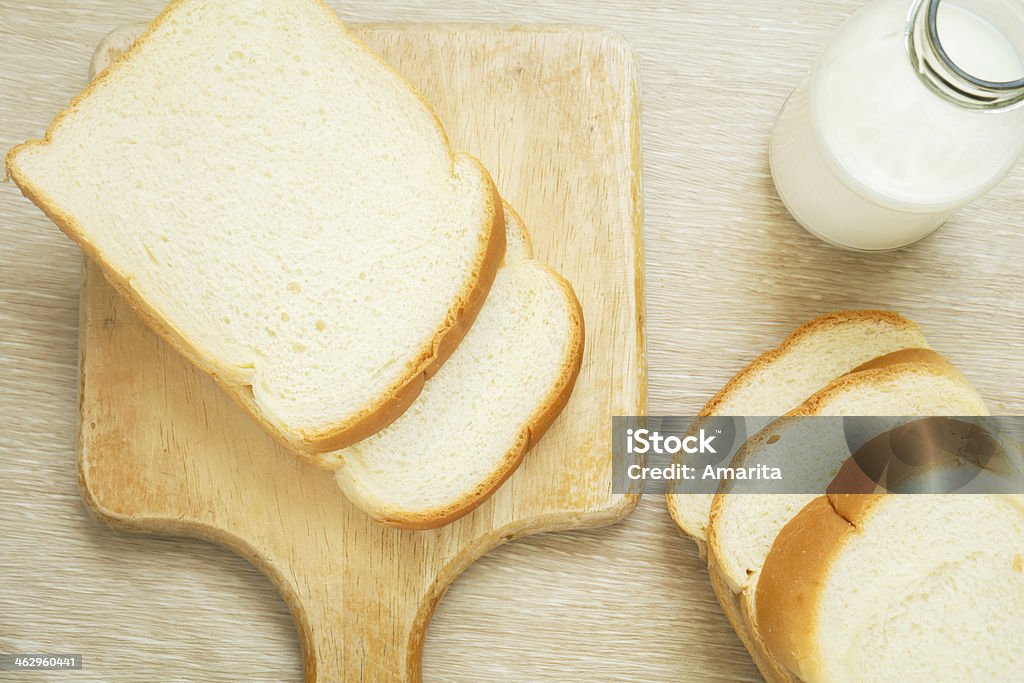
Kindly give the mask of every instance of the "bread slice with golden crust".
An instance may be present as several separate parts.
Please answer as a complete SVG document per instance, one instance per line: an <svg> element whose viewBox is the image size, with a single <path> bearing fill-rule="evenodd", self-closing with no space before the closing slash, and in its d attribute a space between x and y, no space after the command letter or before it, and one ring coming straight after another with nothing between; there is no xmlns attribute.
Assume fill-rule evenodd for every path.
<svg viewBox="0 0 1024 683"><path fill-rule="evenodd" d="M528 450L540 439L568 401L581 365L584 336L583 312L570 285L554 271L533 259L528 233L517 215L506 205L507 247L505 260L478 319L447 363L429 380L414 405L386 429L332 456L338 458L337 481L349 500L384 524L416 529L436 528L467 514L489 497L517 468Z"/></svg>
<svg viewBox="0 0 1024 683"><path fill-rule="evenodd" d="M769 651L788 669L808 683L837 683L881 681L1018 681L1024 668L1024 649L1020 645L1020 627L1024 620L1024 502L1017 495L908 495L832 494L815 498L782 529L765 560L757 596L757 620Z"/></svg>
<svg viewBox="0 0 1024 683"><path fill-rule="evenodd" d="M906 348L927 348L928 344L917 325L894 312L874 310L854 310L830 313L814 319L797 328L777 347L759 356L730 380L700 411L699 416L780 416L796 408L816 392L841 375L874 358ZM678 527L695 541L703 552L713 494L693 493L669 493L667 497L669 511Z"/></svg>
<svg viewBox="0 0 1024 683"><path fill-rule="evenodd" d="M403 79L346 30L332 10L319 0L174 0L124 55L95 79L50 126L44 139L18 145L7 156L7 171L23 191L101 266L106 277L150 326L216 381L272 434L315 464L325 465L319 454L347 446L385 427L406 409L467 332L485 299L505 250L501 202L488 174L476 159L453 151L431 107Z"/></svg>

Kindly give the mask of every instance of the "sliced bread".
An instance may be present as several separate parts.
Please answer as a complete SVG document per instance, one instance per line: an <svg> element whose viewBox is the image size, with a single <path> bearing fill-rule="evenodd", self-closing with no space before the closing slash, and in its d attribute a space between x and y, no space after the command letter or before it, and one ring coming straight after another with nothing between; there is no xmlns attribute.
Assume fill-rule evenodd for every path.
<svg viewBox="0 0 1024 683"><path fill-rule="evenodd" d="M544 434L569 398L581 364L584 331L582 311L569 283L532 257L528 234L516 214L506 207L507 245L505 264L499 271L489 296L475 323L449 361L427 382L418 400L398 419L382 431L338 453L337 482L351 501L384 524L419 529L438 527L472 511L513 473L530 447Z"/></svg>
<svg viewBox="0 0 1024 683"><path fill-rule="evenodd" d="M758 587L757 620L771 654L806 683L974 681L1019 681L1024 667L1024 648L1020 644L1020 628L1024 620L1024 506L1019 496L981 495L844 495L816 497L782 529L765 561Z"/></svg>
<svg viewBox="0 0 1024 683"><path fill-rule="evenodd" d="M530 445L538 441L569 397L582 357L583 323L574 293L558 276L541 267L535 283L527 283L502 268L476 324L444 367L427 384L414 406L389 427L352 447L323 457L341 464L336 479L351 501L382 522L409 528L428 528L443 525L477 507L512 473ZM491 438L485 431L495 423L487 407L493 399L489 387L501 371L518 372L513 362L494 364L495 357L508 361L513 355L498 345L514 345L521 353L530 349L529 335L544 335L543 344L533 344L533 356L524 364L542 380L548 371L549 391L529 410L530 388L503 405L511 410L501 414L496 422L509 424L526 434L525 439ZM554 311L554 325L530 327L523 316L513 322L524 326L523 335L503 335L500 319L531 311L514 312L516 296L545 281L557 282L566 287L559 297L544 296L528 302L528 308L539 312L548 304L564 305L564 314ZM521 219L507 204L503 204L506 236L505 265L522 265L533 256L532 240ZM108 35L96 50L91 67L93 77L107 67L145 31L146 25L122 27ZM459 412L451 397L463 397L473 402L473 409ZM514 376L504 390L517 389L522 376ZM477 438L476 444L460 443L457 435ZM513 296L499 295L506 288Z"/></svg>
<svg viewBox="0 0 1024 683"><path fill-rule="evenodd" d="M790 462L785 472L800 473L809 480L808 490L816 480L823 490L842 463L846 442L808 444L808 450L802 450L789 443L794 438L814 438L816 432L801 429L800 421L819 415L901 414L906 410L913 414L930 414L931 409L984 413L984 405L964 378L941 355L926 349L912 349L890 353L863 364L850 373L837 379L785 416L751 438L733 459L733 466L778 465L776 453L794 454L802 460L796 468ZM753 602L757 568L776 532L813 494L728 494L724 485L715 497L709 521L708 566L712 586L725 615L766 679L773 681L791 681L791 674L768 654L755 624ZM765 519L756 518L748 528L733 528L737 512L765 513ZM751 544L735 547L737 538Z"/></svg>
<svg viewBox="0 0 1024 683"><path fill-rule="evenodd" d="M774 422L745 443L732 462L733 467L779 467L790 475L786 486L807 492L761 494L744 492L745 483L741 481L724 481L714 499L708 530L708 556L733 592L753 594L759 570L775 538L784 525L812 499L822 494L851 455L846 433L814 427L815 417L855 415L877 416L988 415L984 403L970 383L935 351L919 350L920 360L860 371L835 381L788 416Z"/></svg>
<svg viewBox="0 0 1024 683"><path fill-rule="evenodd" d="M913 353L919 360L884 365L884 358L871 364L865 369L838 379L787 416L775 422L747 442L734 459L733 465L779 467L802 477L799 488L809 493L773 494L741 493L742 484L724 483L715 497L709 525L708 549L709 565L720 600L726 610L739 608L747 619L746 628L751 628L752 606L761 565L778 532L807 502L824 492L850 454L846 436L805 428L813 416L876 415L881 416L988 415L985 405L974 389L951 364L933 351L918 350ZM908 356L902 352L888 357L897 360Z"/></svg>
<svg viewBox="0 0 1024 683"><path fill-rule="evenodd" d="M486 297L505 250L501 204L491 178L475 158L453 152L434 112L414 89L345 29L334 12L319 0L175 0L141 38L53 121L44 139L21 144L7 155L7 170L18 186L102 267L107 278L155 330L208 374L275 436L316 464L325 465L319 454L343 448L383 428L404 411L466 333Z"/></svg>
<svg viewBox="0 0 1024 683"><path fill-rule="evenodd" d="M927 348L928 344L918 326L895 312L864 310L831 313L812 320L798 328L778 347L762 354L736 375L700 410L700 416L781 416L794 409L816 392L841 375L874 358L905 348ZM670 493L667 497L669 510L678 527L692 538L703 551L713 494L695 493ZM748 425L752 434L765 423Z"/></svg>

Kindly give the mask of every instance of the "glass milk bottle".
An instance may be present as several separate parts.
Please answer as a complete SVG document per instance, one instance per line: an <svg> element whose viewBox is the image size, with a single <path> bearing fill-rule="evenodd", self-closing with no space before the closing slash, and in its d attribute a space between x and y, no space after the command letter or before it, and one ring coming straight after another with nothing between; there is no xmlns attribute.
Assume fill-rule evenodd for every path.
<svg viewBox="0 0 1024 683"><path fill-rule="evenodd" d="M770 165L778 193L794 217L809 231L834 245L859 250L889 250L906 246L932 233L953 213L1005 178L1024 148L1024 0L874 0L845 23L782 108L770 141Z"/></svg>

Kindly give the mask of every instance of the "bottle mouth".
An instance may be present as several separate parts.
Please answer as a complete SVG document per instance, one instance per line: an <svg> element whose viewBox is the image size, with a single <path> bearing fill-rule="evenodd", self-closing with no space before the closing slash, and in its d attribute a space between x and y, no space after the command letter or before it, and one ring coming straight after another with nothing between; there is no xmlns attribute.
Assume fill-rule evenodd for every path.
<svg viewBox="0 0 1024 683"><path fill-rule="evenodd" d="M943 45L938 27L939 8L943 0L915 0L909 15L906 28L906 47L912 66L925 85L944 98L964 107L989 110L1011 107L1024 101L1024 77L1009 81L994 81L981 78L968 72L955 62Z"/></svg>

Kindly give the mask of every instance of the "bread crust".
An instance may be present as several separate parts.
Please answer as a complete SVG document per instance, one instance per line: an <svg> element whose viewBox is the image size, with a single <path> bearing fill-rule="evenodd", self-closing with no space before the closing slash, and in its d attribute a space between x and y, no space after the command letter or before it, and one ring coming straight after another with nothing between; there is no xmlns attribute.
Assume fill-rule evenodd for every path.
<svg viewBox="0 0 1024 683"><path fill-rule="evenodd" d="M760 633L745 616L740 600L741 596L733 591L719 568L713 547L709 543L707 548L709 576L713 591L725 615L728 622L747 651L758 670L768 683L798 683L798 679L789 672L780 662L775 659L767 648Z"/></svg>
<svg viewBox="0 0 1024 683"><path fill-rule="evenodd" d="M700 412L700 416L713 415L720 404L740 387L748 383L755 373L783 355L793 346L805 338L826 329L864 320L871 320L881 322L888 322L896 326L919 331L918 326L895 311L866 309L858 310L832 312L813 319L796 328L779 346L760 355L738 373L717 393L708 402Z"/></svg>
<svg viewBox="0 0 1024 683"><path fill-rule="evenodd" d="M805 680L812 681L828 680L823 667L817 635L821 618L839 618L835 615L822 615L821 602L832 567L849 544L865 533L866 522L887 500L891 504L907 498L900 495L849 493L830 493L814 499L793 518L779 534L766 560L757 592L757 618L763 629L764 641L779 660ZM1020 496L994 495L993 499L1004 500L1022 511Z"/></svg>
<svg viewBox="0 0 1024 683"><path fill-rule="evenodd" d="M858 532L855 526L836 512L828 496L822 495L812 501L780 531L765 561L756 593L756 617L759 631L767 649L780 664L804 679L820 679L820 671L812 653L817 623L818 607L827 570L845 543ZM861 495L856 507L863 510L875 503L880 496Z"/></svg>
<svg viewBox="0 0 1024 683"><path fill-rule="evenodd" d="M493 181L481 163L469 155L452 152L449 139L434 109L418 90L353 35L323 0L316 0L317 4L356 45L381 64L415 94L432 117L449 151L453 177L457 158L468 159L480 172L487 198L479 232L480 242L469 276L441 323L406 370L405 374L374 401L343 422L317 430L288 429L275 422L259 408L253 397L247 369L225 364L206 354L133 289L129 278L114 269L95 245L88 241L74 217L62 211L49 197L22 175L17 162L18 155L29 148L47 146L61 122L147 42L154 32L185 0L172 0L127 51L120 55L75 97L67 108L56 115L42 139L27 141L12 148L6 155L6 173L18 186L24 195L36 205L101 268L105 277L139 317L165 341L200 369L208 374L273 437L311 464L328 469L335 469L338 464L324 454L346 447L384 428L404 412L420 393L425 382L450 356L473 323L485 300L504 255L505 229L500 197Z"/></svg>
<svg viewBox="0 0 1024 683"><path fill-rule="evenodd" d="M860 321L888 322L895 326L920 332L919 327L913 322L894 311L870 309L829 312L802 324L786 337L778 346L759 355L729 380L724 387L713 396L698 413L698 417L708 417L716 414L718 408L723 402L748 383L762 370L784 355L795 345L804 339L828 329ZM681 510L685 496L675 495L668 493L666 497L670 515L679 529L698 545L702 555L706 553L705 540L699 537L699 530L691 528L690 524L683 518Z"/></svg>
<svg viewBox="0 0 1024 683"><path fill-rule="evenodd" d="M789 416L810 416L819 414L822 407L836 395L870 381L881 381L915 368L921 371L941 374L969 386L967 379L946 359L936 352L926 349L912 349L898 352L877 358L861 366L868 369L854 371L842 376L814 395L798 408L787 414ZM904 363L903 358L918 358Z"/></svg>
<svg viewBox="0 0 1024 683"><path fill-rule="evenodd" d="M533 261L560 287L569 305L570 338L559 374L550 391L523 425L512 447L504 455L498 466L469 492L452 502L426 510L411 511L384 504L372 496L365 496L356 485L346 485L347 481L339 478L339 483L348 498L381 523L390 526L416 530L426 530L444 526L469 513L488 499L518 468L527 452L536 444L563 410L571 395L581 368L585 339L585 326L582 308L570 283L550 267Z"/></svg>
<svg viewBox="0 0 1024 683"><path fill-rule="evenodd" d="M931 365L935 368L954 375L965 382L966 378L959 372L951 362L938 352L927 348L908 348L880 356L870 360L853 369L844 376L849 376L861 372L892 367L896 365L904 364L925 363Z"/></svg>

